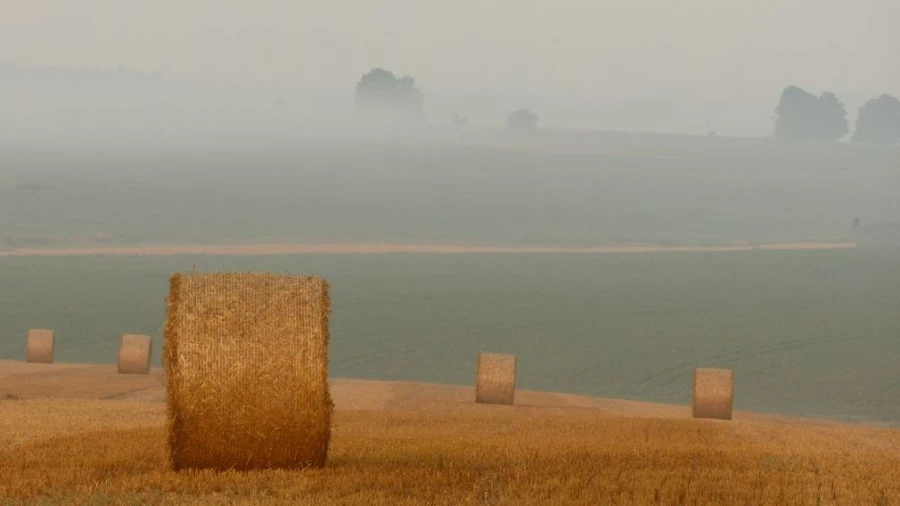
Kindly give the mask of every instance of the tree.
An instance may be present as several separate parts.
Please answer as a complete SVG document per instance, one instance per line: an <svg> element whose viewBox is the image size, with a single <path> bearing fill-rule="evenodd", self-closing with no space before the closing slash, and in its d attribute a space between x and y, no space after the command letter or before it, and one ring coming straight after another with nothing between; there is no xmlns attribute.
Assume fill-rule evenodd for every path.
<svg viewBox="0 0 900 506"><path fill-rule="evenodd" d="M783 139L796 140L807 140L836 141L848 133L849 127L844 106L833 93L826 92L817 98L812 94L796 86L788 86L783 91L778 105L776 109L777 120L775 126L775 137Z"/></svg>
<svg viewBox="0 0 900 506"><path fill-rule="evenodd" d="M454 113L452 117L452 123L455 127L460 128L465 128L468 124L468 119L466 116L462 116L456 113Z"/></svg>
<svg viewBox="0 0 900 506"><path fill-rule="evenodd" d="M894 144L900 141L900 100L890 95L883 94L876 99L870 99L860 108L852 141L880 144Z"/></svg>
<svg viewBox="0 0 900 506"><path fill-rule="evenodd" d="M507 126L509 131L524 132L534 132L537 128L538 116L529 110L525 109L519 109L512 112L507 116Z"/></svg>
<svg viewBox="0 0 900 506"><path fill-rule="evenodd" d="M365 115L368 119L377 121L381 123L421 123L425 121L423 108L424 96L415 86L414 79L409 76L398 78L391 72L381 68L376 68L362 76L356 87L355 98L355 105L358 113Z"/></svg>
<svg viewBox="0 0 900 506"><path fill-rule="evenodd" d="M849 133L849 127L846 110L843 104L833 93L825 92L819 98L817 102L817 124L819 128L816 131L818 140L832 141L836 141Z"/></svg>
<svg viewBox="0 0 900 506"><path fill-rule="evenodd" d="M817 100L815 96L795 86L789 86L783 90L776 112L777 117L774 134L776 138L797 140L802 139L807 139L815 113Z"/></svg>

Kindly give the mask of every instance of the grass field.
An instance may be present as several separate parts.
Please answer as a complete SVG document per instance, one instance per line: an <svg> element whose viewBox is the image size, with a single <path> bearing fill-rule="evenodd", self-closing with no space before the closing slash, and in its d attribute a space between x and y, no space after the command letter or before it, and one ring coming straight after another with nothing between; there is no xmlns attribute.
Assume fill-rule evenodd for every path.
<svg viewBox="0 0 900 506"><path fill-rule="evenodd" d="M106 242L113 244L288 241L301 242L361 242L600 245L627 242L720 244L734 242L834 241L849 236L854 216L868 223L899 221L900 151L866 146L776 143L765 139L711 139L699 137L544 132L515 139L496 134L464 139L451 135L425 142L240 138L234 141L71 146L5 146L0 151L0 248Z"/></svg>
<svg viewBox="0 0 900 506"><path fill-rule="evenodd" d="M23 359L25 333L29 327L48 327L57 330L57 361L115 363L117 336L128 331L157 336L154 363L158 363L168 274L178 270L247 270L321 274L332 284L333 308L329 371L337 377L470 384L479 351L513 353L519 357L519 383L523 388L680 404L688 403L693 367L728 367L735 371L737 409L886 422L900 422L896 400L900 288L900 256L895 248L854 250L584 255L339 255L131 257L0 258L0 357Z"/></svg>
<svg viewBox="0 0 900 506"><path fill-rule="evenodd" d="M0 493L5 505L34 504L217 504L228 505L297 504L445 505L486 504L514 505L615 504L630 505L723 504L786 505L888 505L900 503L900 432L826 424L697 421L603 416L591 410L525 410L519 407L474 406L456 413L355 411L337 411L328 465L323 470L210 473L198 471L177 474L168 470L163 405L122 401L4 401L0 401L0 446ZM20 442L9 445L10 434Z"/></svg>

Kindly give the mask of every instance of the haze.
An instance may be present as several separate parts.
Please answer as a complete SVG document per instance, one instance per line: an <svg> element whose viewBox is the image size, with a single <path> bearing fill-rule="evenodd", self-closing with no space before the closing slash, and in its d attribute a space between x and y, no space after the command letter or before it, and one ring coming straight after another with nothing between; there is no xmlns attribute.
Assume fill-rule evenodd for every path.
<svg viewBox="0 0 900 506"><path fill-rule="evenodd" d="M174 334L213 329L204 350L228 339L217 366L232 367L226 376L203 366L187 374L212 384L222 406L252 397L230 386L281 381L258 356L302 324L317 353L328 335L328 371L315 366L316 383L328 378L412 383L370 383L344 405L360 414L373 406L404 410L402 421L372 428L355 450L346 425L334 434L344 452L322 486L281 478L341 499L389 497L379 483L415 483L415 498L448 476L472 476L458 486L481 500L481 485L505 493L526 482L558 488L565 466L540 474L489 475L464 469L484 451L459 437L447 448L370 444L409 437L408 426L436 427L435 441L459 430L431 416L469 416L464 397L413 384L472 385L481 352L516 356L515 390L594 397L552 407L552 416L653 417L676 412L670 439L661 419L622 437L604 425L571 424L577 435L546 441L523 429L521 441L541 441L542 447L515 446L506 468L549 469L532 456L558 450L567 466L610 469L627 461L617 446L579 447L579 439L621 441L640 460L614 480L584 482L621 502L701 502L685 495L700 481L731 486L712 495L742 503L798 497L855 504L898 503L878 480L900 476L897 430L890 440L860 439L830 448L799 438L808 455L784 446L779 460L753 440L783 443L802 425L781 423L766 437L760 413L899 425L900 314L900 0L476 1L266 1L0 0L0 428L16 427L11 438L0 435L0 485L28 499L67 493L63 484L101 495L125 482L159 499L156 488L200 502L206 489L229 501L255 489L243 478L235 490L209 485L199 488L161 471L163 448L131 444L162 444L165 397L188 365L162 331L173 301L190 298L198 311L174 318L199 324ZM320 275L333 289L328 331L290 308L324 303L276 286L265 311L256 285L219 287L195 298L169 293L175 272L263 272ZM735 384L712 385L735 423L700 432L687 425L696 368L729 369ZM120 338L125 333L149 336L154 350L140 362L170 366L166 388L154 377L143 388L116 373ZM547 404L515 393L508 420L549 432ZM155 429L124 411L114 439L110 405L155 402ZM41 355L67 367L27 363L29 329L45 329ZM79 426L89 459L69 443L74 421L89 411L98 424ZM686 463L694 475L669 497L659 492ZM698 455L723 462L723 447L737 459L711 473L695 466ZM366 473L374 462L412 471L397 479ZM496 433L499 426L475 409L465 423ZM633 494L626 484L645 474L647 495ZM56 404L67 395L90 396L94 404ZM340 485L342 467L369 480ZM40 433L51 438L27 445L16 438ZM265 501L284 491L274 484L262 487ZM457 451L474 457L459 464L445 458ZM277 331L255 342L249 329ZM839 433L820 423L822 441ZM670 405L625 405L621 399ZM507 444L491 436L486 450Z"/></svg>
<svg viewBox="0 0 900 506"><path fill-rule="evenodd" d="M900 91L900 39L894 29L900 25L900 4L886 0L833 1L801 0L763 0L752 2L633 0L536 2L523 0L430 2L404 0L311 2L257 1L129 2L102 0L28 2L6 0L0 22L0 62L83 68L116 68L159 73L164 79L221 85L233 83L289 98L290 104L325 115L345 112L360 75L378 65L412 77L426 96L425 109L430 121L445 122L454 111L467 114L473 123L499 125L511 107L534 107L543 126L704 133L707 120L721 135L768 135L779 91L792 83L814 92L833 91L846 103L851 114L869 97ZM665 114L643 114L641 110L663 108Z"/></svg>

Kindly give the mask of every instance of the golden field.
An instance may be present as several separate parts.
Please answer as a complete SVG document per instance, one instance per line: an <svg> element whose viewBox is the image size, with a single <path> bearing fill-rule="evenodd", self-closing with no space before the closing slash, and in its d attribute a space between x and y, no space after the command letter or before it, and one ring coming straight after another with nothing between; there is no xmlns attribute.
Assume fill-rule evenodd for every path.
<svg viewBox="0 0 900 506"><path fill-rule="evenodd" d="M0 504L370 504L374 505L557 504L642 504L879 505L900 504L900 430L771 416L737 411L732 422L690 419L690 408L533 392L517 391L516 406L474 405L474 388L464 387L341 380L331 381L335 404L334 432L326 468L319 470L227 473L169 471L162 383L157 369L149 376L116 376L114 366L42 365L0 361L0 499Z"/></svg>

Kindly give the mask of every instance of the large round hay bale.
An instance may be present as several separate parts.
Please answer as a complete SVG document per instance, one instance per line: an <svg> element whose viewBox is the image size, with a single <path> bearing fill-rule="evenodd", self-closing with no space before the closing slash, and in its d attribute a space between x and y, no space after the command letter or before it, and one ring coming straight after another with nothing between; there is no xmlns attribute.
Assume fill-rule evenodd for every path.
<svg viewBox="0 0 900 506"><path fill-rule="evenodd" d="M476 382L476 403L514 405L516 374L516 356L504 354L481 353L478 358Z"/></svg>
<svg viewBox="0 0 900 506"><path fill-rule="evenodd" d="M149 374L150 368L152 349L152 340L149 336L134 334L124 334L120 338L117 367L119 374Z"/></svg>
<svg viewBox="0 0 900 506"><path fill-rule="evenodd" d="M694 374L693 389L692 413L694 418L706 418L726 420L732 419L734 393L733 388L733 371L725 369L703 368L696 368Z"/></svg>
<svg viewBox="0 0 900 506"><path fill-rule="evenodd" d="M217 273L213 274L175 274L170 279L165 335L164 364L167 385L170 461L175 470L204 468L217 470L320 467L325 464L331 431L332 404L327 381L328 320L330 301L328 284L320 278L254 273Z"/></svg>
<svg viewBox="0 0 900 506"><path fill-rule="evenodd" d="M52 330L42 329L29 329L27 337L26 348L26 362L35 363L54 363L55 335Z"/></svg>

